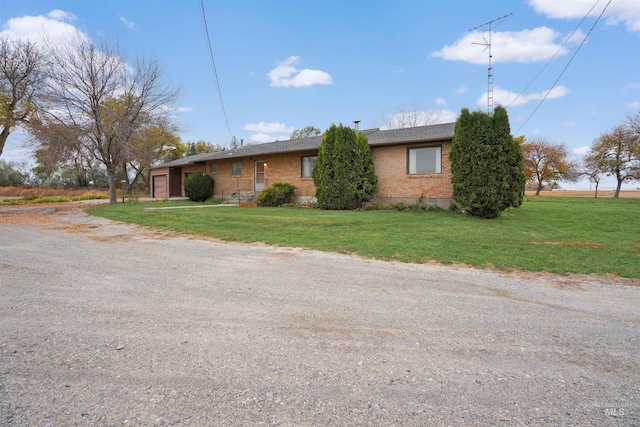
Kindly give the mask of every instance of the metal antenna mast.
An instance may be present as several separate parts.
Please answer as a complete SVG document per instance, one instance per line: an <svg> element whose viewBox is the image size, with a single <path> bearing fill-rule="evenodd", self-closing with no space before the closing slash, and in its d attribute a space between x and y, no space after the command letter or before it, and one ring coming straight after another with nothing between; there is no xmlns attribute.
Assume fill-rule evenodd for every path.
<svg viewBox="0 0 640 427"><path fill-rule="evenodd" d="M505 19L514 13L510 13L508 14L485 23L471 29L468 31L478 31L483 28L489 26L488 39L481 32L481 36L484 42L482 43L471 43L474 44L485 46L485 51L488 50L489 56L488 74L487 93L487 111L490 115L493 111L493 74L491 44L492 31L496 27Z"/></svg>

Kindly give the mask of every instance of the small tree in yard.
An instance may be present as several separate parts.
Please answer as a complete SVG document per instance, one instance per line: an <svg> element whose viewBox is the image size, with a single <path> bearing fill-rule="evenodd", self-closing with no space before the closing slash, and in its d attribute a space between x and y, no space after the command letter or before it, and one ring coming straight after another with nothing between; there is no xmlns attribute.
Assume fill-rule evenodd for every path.
<svg viewBox="0 0 640 427"><path fill-rule="evenodd" d="M360 208L371 199L377 188L377 177L375 173L367 138L363 134L341 124L340 126L332 125L323 135L323 141L319 150L317 163L313 171L313 177L316 190L317 206L323 209L330 209L343 210Z"/></svg>
<svg viewBox="0 0 640 427"><path fill-rule="evenodd" d="M618 198L623 182L628 181L640 180L640 131L634 130L633 122L628 123L630 124L617 126L609 132L603 134L593 142L590 148L590 153L585 157L585 162L593 165L607 175L616 177L617 183L614 198Z"/></svg>
<svg viewBox="0 0 640 427"><path fill-rule="evenodd" d="M493 116L479 111L471 112L467 109L463 109L456 125L450 157L452 170L453 197L469 214L483 218L495 218L504 210L510 207L516 207L521 204L525 181L520 146L511 136L507 113L503 107L497 107Z"/></svg>
<svg viewBox="0 0 640 427"><path fill-rule="evenodd" d="M191 174L185 179L184 188L186 196L191 200L197 202L201 202L205 201L213 195L214 180L206 173L199 172Z"/></svg>
<svg viewBox="0 0 640 427"><path fill-rule="evenodd" d="M536 192L538 196L545 183L550 185L554 182L561 180L574 181L577 177L577 170L575 165L569 161L567 147L563 144L555 144L543 137L539 137L529 142L522 143L522 148L524 155L525 173L529 182L537 183Z"/></svg>

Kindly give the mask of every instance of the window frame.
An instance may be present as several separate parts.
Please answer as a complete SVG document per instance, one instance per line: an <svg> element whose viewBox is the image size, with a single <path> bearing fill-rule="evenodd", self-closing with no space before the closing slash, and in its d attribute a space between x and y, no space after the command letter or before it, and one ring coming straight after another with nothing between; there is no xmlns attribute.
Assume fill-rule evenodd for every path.
<svg viewBox="0 0 640 427"><path fill-rule="evenodd" d="M209 174L215 175L219 173L219 165L216 163L212 163L210 164L209 165Z"/></svg>
<svg viewBox="0 0 640 427"><path fill-rule="evenodd" d="M232 162L230 165L230 176L242 176L242 163L241 161L239 162ZM235 174L234 173L234 165L239 165L239 173Z"/></svg>
<svg viewBox="0 0 640 427"><path fill-rule="evenodd" d="M312 178L313 176L313 170L314 170L317 163L318 157L318 155L311 155L309 156L301 156L301 161L300 166L301 164L301 170L300 174L301 178L306 178L304 179ZM315 158L315 161L309 175L307 176L304 175L304 159Z"/></svg>
<svg viewBox="0 0 640 427"><path fill-rule="evenodd" d="M442 144L432 144L428 145L415 146L407 147L406 158L406 174L409 176L436 175L442 174ZM411 151L414 150L427 149L432 148L438 150L439 157L436 162L436 168L434 172L418 173L411 173ZM417 170L417 163L416 168Z"/></svg>

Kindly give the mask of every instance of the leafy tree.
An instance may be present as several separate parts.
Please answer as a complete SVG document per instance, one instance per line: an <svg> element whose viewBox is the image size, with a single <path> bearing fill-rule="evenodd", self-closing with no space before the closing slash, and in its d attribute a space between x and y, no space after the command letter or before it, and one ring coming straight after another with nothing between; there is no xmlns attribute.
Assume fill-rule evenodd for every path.
<svg viewBox="0 0 640 427"><path fill-rule="evenodd" d="M521 195L524 190L522 155L517 144L511 135L506 110L499 106L492 116L480 111L471 112L463 108L457 121L450 156L452 171L453 197L469 214L483 218L496 218L505 208L521 205Z"/></svg>
<svg viewBox="0 0 640 427"><path fill-rule="evenodd" d="M122 175L122 179L128 183L128 190L136 186L141 179L146 189L149 185L147 177L147 173L149 167L158 162L169 161L183 157L187 150L184 144L182 144L178 133L179 127L163 116L159 117L151 117L131 136L130 150L128 158L123 164Z"/></svg>
<svg viewBox="0 0 640 427"><path fill-rule="evenodd" d="M5 144L14 126L27 125L44 98L43 84L47 74L47 63L42 53L34 43L16 39L0 38L0 155L2 154Z"/></svg>
<svg viewBox="0 0 640 427"><path fill-rule="evenodd" d="M0 159L0 186L21 186L27 183L29 177L27 173L24 171L25 167L25 163L21 163L6 161Z"/></svg>
<svg viewBox="0 0 640 427"><path fill-rule="evenodd" d="M93 160L93 156L80 143L80 139L77 129L67 126L47 117L42 119L36 116L30 121L29 131L35 146L34 156L37 164L32 170L38 185L52 187L87 187L90 181L88 174L89 170L97 166Z"/></svg>
<svg viewBox="0 0 640 427"><path fill-rule="evenodd" d="M585 161L592 164L608 176L614 176L617 181L616 191L613 197L618 198L621 187L624 181L629 181L640 180L640 133L634 130L632 125L629 123L624 125L620 125L614 128L609 132L601 134L592 144L590 148L590 153L586 156Z"/></svg>
<svg viewBox="0 0 640 427"><path fill-rule="evenodd" d="M343 210L360 208L372 197L377 188L377 177L375 173L367 138L361 133L340 124L339 126L333 125L323 134L323 141L319 150L317 163L313 171L313 177L316 188L317 206L323 209L332 209Z"/></svg>
<svg viewBox="0 0 640 427"><path fill-rule="evenodd" d="M63 45L47 44L47 53L52 65L47 87L47 95L55 107L41 113L46 120L73 131L75 137L68 143L78 143L105 167L109 183L110 203L116 203L117 175L123 164L133 159L135 134L149 119L168 115L168 106L175 102L178 92L163 82L161 68L155 60L138 59L132 64L128 63L122 51L106 44L98 45L80 34L73 43Z"/></svg>
<svg viewBox="0 0 640 427"><path fill-rule="evenodd" d="M187 150L185 155L189 156L198 154L218 152L219 151L223 151L224 147L220 144L214 144L214 143L202 140L195 142L187 142L185 145Z"/></svg>
<svg viewBox="0 0 640 427"><path fill-rule="evenodd" d="M290 138L291 140L296 139L300 139L315 136L323 134L321 130L311 125L310 125L300 129L296 129L291 133Z"/></svg>
<svg viewBox="0 0 640 427"><path fill-rule="evenodd" d="M575 180L578 176L576 165L569 160L569 155L565 144L555 144L543 137L539 137L529 142L522 143L522 147L524 158L525 174L527 178L527 182L532 182L536 183L536 195L539 195L545 183L550 184L556 181L566 180L571 181Z"/></svg>

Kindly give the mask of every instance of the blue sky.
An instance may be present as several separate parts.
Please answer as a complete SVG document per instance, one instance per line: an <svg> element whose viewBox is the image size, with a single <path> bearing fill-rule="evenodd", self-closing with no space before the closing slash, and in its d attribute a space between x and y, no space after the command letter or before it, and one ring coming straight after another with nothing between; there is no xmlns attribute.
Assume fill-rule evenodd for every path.
<svg viewBox="0 0 640 427"><path fill-rule="evenodd" d="M482 34L469 29L512 12L493 32L494 100L508 107L513 136L524 135L529 139L540 136L565 144L579 156L595 138L640 110L640 0L612 0L600 21L537 112L524 124L563 70L609 0L492 0L367 0L203 0L224 103L231 132L227 129L220 105L208 53L199 0L0 0L0 36L39 39L43 32L63 39L77 29L94 39L120 44L130 55L154 56L162 65L167 80L182 88L180 100L174 107L175 119L186 129L181 135L183 141L205 140L228 145L232 135L255 143L287 138L293 129L313 125L324 130L331 124L362 120L361 128L381 126L380 116L408 109L436 112L442 121L453 121L461 108L486 109L487 71L488 56L481 45ZM24 134L12 133L2 158L6 160L26 160L30 152L22 147ZM556 57L515 103L511 102L543 68L595 3L594 9Z"/></svg>

